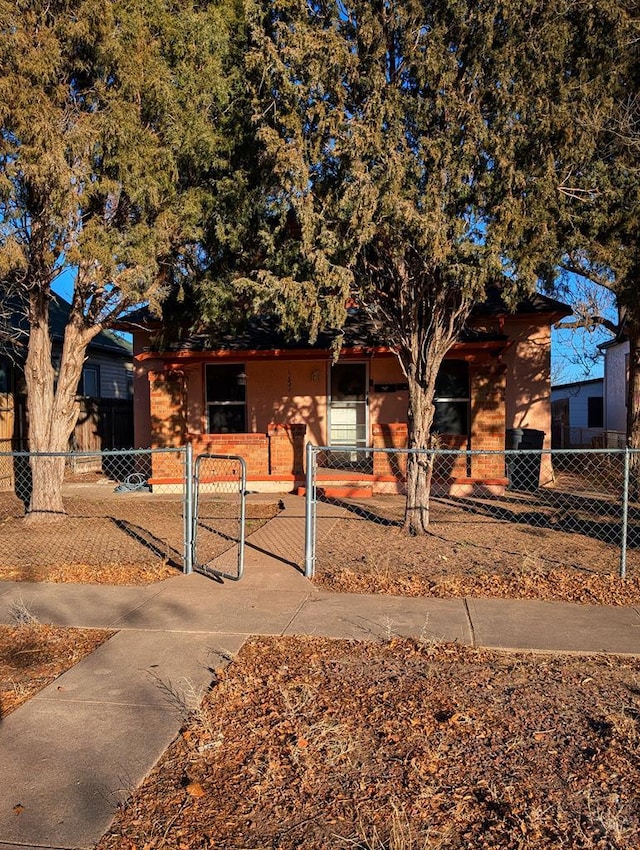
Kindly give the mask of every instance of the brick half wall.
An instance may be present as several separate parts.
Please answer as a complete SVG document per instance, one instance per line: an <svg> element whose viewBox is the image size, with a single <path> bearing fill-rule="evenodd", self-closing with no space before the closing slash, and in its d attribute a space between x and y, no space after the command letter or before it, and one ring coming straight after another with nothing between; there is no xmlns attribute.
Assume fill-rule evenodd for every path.
<svg viewBox="0 0 640 850"><path fill-rule="evenodd" d="M383 452L379 451L373 453L373 477L385 480L392 479L401 480L406 479L407 454L403 452ZM408 442L408 431L406 423L393 423L391 424L373 424L372 429L373 447L380 449L406 449ZM468 478L467 457L445 456L436 459L436 463L434 471L435 476L443 478L459 477ZM438 439L439 448L461 450L467 447L467 435L440 435Z"/></svg>
<svg viewBox="0 0 640 850"><path fill-rule="evenodd" d="M271 475L290 475L301 477L304 473L304 445L306 434L306 424L277 424L271 423L268 428L269 450L269 471Z"/></svg>
<svg viewBox="0 0 640 850"><path fill-rule="evenodd" d="M247 470L247 476L267 476L269 472L269 440L266 434L241 434L232 433L228 434L200 435L193 434L189 435L193 448L194 456L201 454L236 455L245 459Z"/></svg>

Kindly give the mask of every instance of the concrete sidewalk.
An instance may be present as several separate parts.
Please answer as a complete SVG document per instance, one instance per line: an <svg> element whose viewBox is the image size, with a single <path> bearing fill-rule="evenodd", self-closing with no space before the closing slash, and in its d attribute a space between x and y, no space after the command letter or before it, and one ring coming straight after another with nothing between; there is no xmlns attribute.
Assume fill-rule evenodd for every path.
<svg viewBox="0 0 640 850"><path fill-rule="evenodd" d="M403 636L459 642L473 646L559 652L602 652L640 655L640 612L635 608L611 608L546 602L479 599L429 599L329 593L317 590L291 563L292 537L299 549L300 521L293 506L250 537L244 580L220 583L200 575L178 576L156 585L131 588L71 585L0 583L0 621L11 622L11 608L17 603L26 605L40 621L60 625L112 628L118 632L105 644L0 723L0 760L3 792L0 807L0 848L91 848L111 823L115 807L142 781L179 730L185 712L212 682L213 670L233 658L249 635L313 635L367 640ZM328 524L336 519L329 513L321 520Z"/></svg>

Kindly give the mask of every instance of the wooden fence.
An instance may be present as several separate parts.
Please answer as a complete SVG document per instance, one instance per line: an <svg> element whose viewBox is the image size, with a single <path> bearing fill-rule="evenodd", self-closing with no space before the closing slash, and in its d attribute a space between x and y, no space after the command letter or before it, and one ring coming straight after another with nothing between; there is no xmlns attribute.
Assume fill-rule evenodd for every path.
<svg viewBox="0 0 640 850"><path fill-rule="evenodd" d="M94 452L109 449L131 448L134 442L133 423L133 401L129 399L96 399L84 397L78 399L80 410L78 421L70 442L70 449L75 451ZM0 452L28 450L26 408L22 397L14 398L13 394L0 394ZM0 456L0 490L13 489L13 458ZM70 468L75 472L101 470L102 458L74 458Z"/></svg>
<svg viewBox="0 0 640 850"><path fill-rule="evenodd" d="M71 442L71 448L76 451L97 451L112 449L133 448L133 400L105 399L96 399L85 397L80 399L80 413ZM94 470L98 472L101 468L102 458L75 458L72 463L73 472Z"/></svg>
<svg viewBox="0 0 640 850"><path fill-rule="evenodd" d="M0 452L13 451L14 424L14 413L13 394L9 393L0 393ZM0 490L11 489L13 485L13 465L12 458L8 457L0 457Z"/></svg>

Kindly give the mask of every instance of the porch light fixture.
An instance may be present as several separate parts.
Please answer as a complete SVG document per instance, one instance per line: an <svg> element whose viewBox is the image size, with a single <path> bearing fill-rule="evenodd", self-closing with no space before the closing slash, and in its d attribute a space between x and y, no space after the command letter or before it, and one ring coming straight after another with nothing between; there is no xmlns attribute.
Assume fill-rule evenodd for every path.
<svg viewBox="0 0 640 850"><path fill-rule="evenodd" d="M236 381L238 386L246 386L247 380L247 374L243 371L237 375Z"/></svg>
<svg viewBox="0 0 640 850"><path fill-rule="evenodd" d="M314 369L311 374L311 378L313 382L318 382L320 377L320 373L318 369Z"/></svg>

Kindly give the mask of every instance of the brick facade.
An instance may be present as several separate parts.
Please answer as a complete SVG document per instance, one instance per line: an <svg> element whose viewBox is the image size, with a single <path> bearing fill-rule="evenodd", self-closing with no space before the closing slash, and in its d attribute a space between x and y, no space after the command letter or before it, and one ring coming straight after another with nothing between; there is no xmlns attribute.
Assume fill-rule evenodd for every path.
<svg viewBox="0 0 640 850"><path fill-rule="evenodd" d="M224 434L200 434L188 432L185 414L186 408L185 375L181 372L153 372L149 373L152 448L179 447L191 442L195 454L220 454L239 455L246 460L248 476L257 478L271 476L302 476L306 430L306 424L270 424L266 433ZM169 453L153 454L152 483L168 483L181 481L183 476L183 463L181 455Z"/></svg>
<svg viewBox="0 0 640 850"><path fill-rule="evenodd" d="M152 438L151 447L158 448L183 445L186 437L184 377L181 372L150 372L148 376L150 391L150 404L152 419L151 434Z"/></svg>
<svg viewBox="0 0 640 850"><path fill-rule="evenodd" d="M264 431L249 433L208 434L198 432L201 413L194 416L195 392L186 385L194 376L187 370L149 371L152 447L178 447L190 442L196 455L205 453L239 455L245 459L249 479L300 480L304 474L304 446L309 433L307 424L271 422ZM437 438L441 448L503 450L505 443L505 400L506 372L498 358L485 357L469 360L470 421L468 435L442 435ZM437 459L434 475L434 481L480 482L497 485L505 479L504 455L498 454L469 457L442 456ZM394 487L401 485L406 475L406 453L393 452L373 452L373 480ZM403 449L407 447L407 424L402 422L371 422L371 444L374 448ZM182 481L182 458L170 452L153 456L152 485Z"/></svg>
<svg viewBox="0 0 640 850"><path fill-rule="evenodd" d="M499 362L478 362L470 364L469 371L471 410L470 435L438 435L437 444L439 448L460 450L469 449L504 451L505 443L505 401L506 373L504 368ZM505 478L504 455L486 455L468 457L442 456L437 459L433 477L443 480L452 479L494 482L502 484ZM402 480L406 475L407 454L400 452L373 452L373 476L380 480ZM407 447L407 423L379 424L372 424L372 444L374 448L403 449Z"/></svg>
<svg viewBox="0 0 640 850"><path fill-rule="evenodd" d="M270 475L293 475L301 477L304 471L304 449L306 433L306 424L270 424L267 433L270 445L269 457L270 461Z"/></svg>
<svg viewBox="0 0 640 850"><path fill-rule="evenodd" d="M267 436L263 434L231 434L197 435L189 435L195 456L199 454L210 454L239 455L245 459L248 476L260 477L269 475L269 441Z"/></svg>
<svg viewBox="0 0 640 850"><path fill-rule="evenodd" d="M470 448L502 452L505 447L505 410L506 370L500 362L486 363L471 363L469 368L471 408ZM494 455L474 456L471 461L470 477L476 479L503 479L505 475L504 455Z"/></svg>
<svg viewBox="0 0 640 850"><path fill-rule="evenodd" d="M181 447L185 444L186 438L184 375L179 371L159 372L152 371L148 373L150 397L151 423L151 448ZM152 454L152 480L182 480L184 473L184 464L181 455L170 453Z"/></svg>

